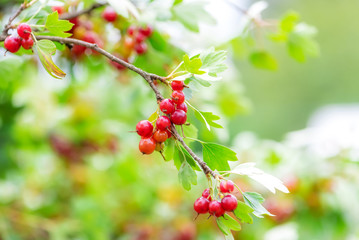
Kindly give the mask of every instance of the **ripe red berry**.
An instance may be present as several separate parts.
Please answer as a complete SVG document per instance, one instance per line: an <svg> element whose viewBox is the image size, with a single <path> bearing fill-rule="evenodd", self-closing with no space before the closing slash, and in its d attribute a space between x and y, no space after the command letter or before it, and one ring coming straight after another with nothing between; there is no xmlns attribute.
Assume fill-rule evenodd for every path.
<svg viewBox="0 0 359 240"><path fill-rule="evenodd" d="M156 123L156 127L161 130L165 130L170 127L171 123L170 119L166 116L161 116L157 119Z"/></svg>
<svg viewBox="0 0 359 240"><path fill-rule="evenodd" d="M136 30L137 29L133 26L130 26L127 30L127 34L130 36L134 36L134 34Z"/></svg>
<svg viewBox="0 0 359 240"><path fill-rule="evenodd" d="M229 193L233 191L234 189L234 183L230 180L226 181L221 181L220 186L220 191L223 193L227 193L227 192Z"/></svg>
<svg viewBox="0 0 359 240"><path fill-rule="evenodd" d="M175 80L173 82L172 80L171 86L174 91L182 91L184 88L184 83L183 81Z"/></svg>
<svg viewBox="0 0 359 240"><path fill-rule="evenodd" d="M136 44L134 50L135 48L136 53L140 55L145 53L147 50L147 44L143 42L138 44Z"/></svg>
<svg viewBox="0 0 359 240"><path fill-rule="evenodd" d="M141 120L136 126L136 131L138 134L139 135L143 137L150 137L152 135L153 129L153 125L147 120Z"/></svg>
<svg viewBox="0 0 359 240"><path fill-rule="evenodd" d="M163 113L168 114L172 114L175 110L175 106L172 100L170 99L165 99L161 101L160 105L160 109Z"/></svg>
<svg viewBox="0 0 359 240"><path fill-rule="evenodd" d="M208 188L204 190L202 194L202 198L203 197L209 200L210 202L212 199L210 195L210 189Z"/></svg>
<svg viewBox="0 0 359 240"><path fill-rule="evenodd" d="M182 110L178 109L172 114L171 115L171 122L172 122L177 125L182 125L186 123L187 117L186 113Z"/></svg>
<svg viewBox="0 0 359 240"><path fill-rule="evenodd" d="M230 211L229 212L233 211L237 208L238 202L236 197L230 194L228 195L226 195L221 201L222 208L226 211Z"/></svg>
<svg viewBox="0 0 359 240"><path fill-rule="evenodd" d="M15 36L9 36L5 39L4 43L4 47L10 52L14 53L18 51L20 49L22 40L19 37Z"/></svg>
<svg viewBox="0 0 359 240"><path fill-rule="evenodd" d="M217 217L223 216L225 212L225 211L222 207L220 202L215 200L209 203L209 212L211 215L215 215Z"/></svg>
<svg viewBox="0 0 359 240"><path fill-rule="evenodd" d="M24 39L28 39L30 37L31 33L31 29L29 25L25 23L21 23L17 28L17 32L20 37Z"/></svg>
<svg viewBox="0 0 359 240"><path fill-rule="evenodd" d="M152 33L153 31L152 27L147 25L145 28L141 28L140 27L139 32L145 36L145 37L149 37Z"/></svg>
<svg viewBox="0 0 359 240"><path fill-rule="evenodd" d="M185 96L183 92L181 91L173 91L172 94L172 99L175 104L180 104L184 102L185 100Z"/></svg>
<svg viewBox="0 0 359 240"><path fill-rule="evenodd" d="M34 43L32 38L31 37L27 39L22 39L21 44L23 48L27 50L32 48L32 47Z"/></svg>
<svg viewBox="0 0 359 240"><path fill-rule="evenodd" d="M138 33L135 38L136 43L142 43L146 38L146 36L141 33Z"/></svg>
<svg viewBox="0 0 359 240"><path fill-rule="evenodd" d="M156 148L156 141L151 137L147 138L142 138L139 143L139 149L141 153L145 154L149 154L153 153Z"/></svg>
<svg viewBox="0 0 359 240"><path fill-rule="evenodd" d="M168 137L167 136L168 140L172 135L172 134L169 129L166 130Z"/></svg>
<svg viewBox="0 0 359 240"><path fill-rule="evenodd" d="M194 203L194 210L199 214L203 214L208 212L209 208L210 201L207 199L203 197L201 197L197 199Z"/></svg>
<svg viewBox="0 0 359 240"><path fill-rule="evenodd" d="M102 14L102 16L106 21L111 22L115 22L117 18L117 16L118 16L116 12L113 8L109 7L107 7Z"/></svg>
<svg viewBox="0 0 359 240"><path fill-rule="evenodd" d="M168 137L167 131L165 130L158 130L154 133L153 137L155 141L161 143L166 141Z"/></svg>
<svg viewBox="0 0 359 240"><path fill-rule="evenodd" d="M64 10L62 6L53 6L52 9L53 12L57 11L59 16L61 14L65 11Z"/></svg>
<svg viewBox="0 0 359 240"><path fill-rule="evenodd" d="M185 112L187 112L188 108L187 109L187 104L184 102L176 106L176 108L184 111Z"/></svg>

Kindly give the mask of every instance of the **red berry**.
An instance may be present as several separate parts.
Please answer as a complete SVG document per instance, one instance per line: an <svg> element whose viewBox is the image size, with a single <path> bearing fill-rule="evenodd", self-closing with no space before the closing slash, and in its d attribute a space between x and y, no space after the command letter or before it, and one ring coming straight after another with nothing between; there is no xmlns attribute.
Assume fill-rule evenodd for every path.
<svg viewBox="0 0 359 240"><path fill-rule="evenodd" d="M117 16L118 16L116 12L113 8L109 7L107 7L102 14L102 16L106 21L111 22L115 22L117 18Z"/></svg>
<svg viewBox="0 0 359 240"><path fill-rule="evenodd" d="M153 137L155 141L161 143L166 141L168 137L167 131L165 130L158 130L154 133Z"/></svg>
<svg viewBox="0 0 359 240"><path fill-rule="evenodd" d="M161 101L160 105L160 109L163 113L168 114L172 114L175 110L175 106L172 100L170 99L165 99Z"/></svg>
<svg viewBox="0 0 359 240"><path fill-rule="evenodd" d="M59 15L63 13L64 11L63 7L61 6L53 6L52 9L53 12L57 11Z"/></svg>
<svg viewBox="0 0 359 240"><path fill-rule="evenodd" d="M138 33L135 39L136 43L142 43L146 38L146 36L141 33Z"/></svg>
<svg viewBox="0 0 359 240"><path fill-rule="evenodd" d="M230 180L226 181L221 181L220 185L220 189L222 193L227 193L227 192L229 193L233 191L234 189L234 183Z"/></svg>
<svg viewBox="0 0 359 240"><path fill-rule="evenodd" d="M171 123L170 119L166 116L161 116L157 119L156 126L157 128L161 130L165 130L170 127Z"/></svg>
<svg viewBox="0 0 359 240"><path fill-rule="evenodd" d="M225 211L222 207L220 202L215 200L209 203L209 212L211 215L215 215L217 217L223 216L225 212Z"/></svg>
<svg viewBox="0 0 359 240"><path fill-rule="evenodd" d="M173 82L172 80L171 86L174 91L182 91L184 88L184 83L183 81L175 80Z"/></svg>
<svg viewBox="0 0 359 240"><path fill-rule="evenodd" d="M172 114L171 115L171 122L172 122L177 125L182 125L186 123L187 117L186 113L182 110L178 109Z"/></svg>
<svg viewBox="0 0 359 240"><path fill-rule="evenodd" d="M139 149L141 153L146 154L151 154L156 148L156 141L151 137L149 138L142 138L139 143Z"/></svg>
<svg viewBox="0 0 359 240"><path fill-rule="evenodd" d="M152 135L153 129L153 125L147 120L141 120L136 126L136 131L138 134L139 135L143 137L150 137Z"/></svg>
<svg viewBox="0 0 359 240"><path fill-rule="evenodd" d="M145 28L141 28L140 27L139 32L145 36L146 37L148 37L152 34L153 30L151 26L146 26Z"/></svg>
<svg viewBox="0 0 359 240"><path fill-rule="evenodd" d="M20 37L24 39L28 39L30 37L31 33L31 29L29 25L25 23L21 23L17 28L17 32Z"/></svg>
<svg viewBox="0 0 359 240"><path fill-rule="evenodd" d="M226 195L221 201L222 208L226 211L230 211L229 212L233 211L237 208L238 202L236 197L230 194L228 195Z"/></svg>
<svg viewBox="0 0 359 240"><path fill-rule="evenodd" d="M177 106L176 108L185 111L183 112L187 112L188 108L187 109L187 104L184 102L178 105Z"/></svg>
<svg viewBox="0 0 359 240"><path fill-rule="evenodd" d="M139 55L144 54L147 50L147 44L143 42L141 43L140 43L134 46L136 47L134 48L137 54Z"/></svg>
<svg viewBox="0 0 359 240"><path fill-rule="evenodd" d="M169 127L166 131L168 136L167 138L169 139L172 135L172 134L169 129Z"/></svg>
<svg viewBox="0 0 359 240"><path fill-rule="evenodd" d="M202 198L203 197L209 200L210 202L212 199L210 195L210 189L208 188L204 190L202 194Z"/></svg>
<svg viewBox="0 0 359 240"><path fill-rule="evenodd" d="M137 29L133 26L130 26L127 30L127 34L130 36L134 36L134 34L136 30Z"/></svg>
<svg viewBox="0 0 359 240"><path fill-rule="evenodd" d="M185 100L185 96L183 92L181 91L173 91L172 94L172 99L175 104L180 104L184 102Z"/></svg>
<svg viewBox="0 0 359 240"><path fill-rule="evenodd" d="M29 39L22 39L21 44L23 48L27 50L31 48L32 48L32 47L34 43L32 38L27 38Z"/></svg>
<svg viewBox="0 0 359 240"><path fill-rule="evenodd" d="M20 49L22 40L19 37L15 36L9 36L5 39L4 43L4 47L10 52L14 53L18 51Z"/></svg>
<svg viewBox="0 0 359 240"><path fill-rule="evenodd" d="M203 214L208 212L209 208L210 201L207 199L203 197L201 197L197 199L194 203L194 210L199 214Z"/></svg>

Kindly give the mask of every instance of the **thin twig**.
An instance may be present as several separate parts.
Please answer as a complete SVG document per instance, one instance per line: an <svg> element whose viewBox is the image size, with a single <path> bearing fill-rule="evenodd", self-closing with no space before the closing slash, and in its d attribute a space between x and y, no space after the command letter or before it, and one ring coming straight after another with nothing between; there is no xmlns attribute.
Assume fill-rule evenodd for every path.
<svg viewBox="0 0 359 240"><path fill-rule="evenodd" d="M107 5L107 3L95 3L90 7L86 9L84 9L80 11L72 13L65 13L60 15L62 16L58 17L63 20L69 20L77 17L81 15L88 14L89 14L94 10L103 6Z"/></svg>

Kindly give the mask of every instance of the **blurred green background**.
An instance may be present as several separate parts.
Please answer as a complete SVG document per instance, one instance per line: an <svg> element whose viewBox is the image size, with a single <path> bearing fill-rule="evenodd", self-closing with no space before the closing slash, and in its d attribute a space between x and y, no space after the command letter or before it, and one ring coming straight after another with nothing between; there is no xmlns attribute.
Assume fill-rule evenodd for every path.
<svg viewBox="0 0 359 240"><path fill-rule="evenodd" d="M190 191L185 191L178 182L177 170L172 161L165 162L158 153L147 156L140 154L137 147L139 138L133 131L137 122L150 116L157 109L153 94L142 79L129 71L119 71L100 56L85 55L80 58L65 50L53 59L68 75L64 80L56 80L48 76L32 55L17 56L8 53L6 57L0 55L0 239L142 239L188 240L193 239L223 239L213 218L202 216L194 220L193 202L207 186L204 176L198 171L198 184ZM245 191L258 191L266 197L265 207L277 216L256 219L253 225L243 224L241 232L235 234L235 239L258 240L296 240L359 239L357 199L359 195L358 152L359 127L351 122L350 117L342 116L349 124L333 122L339 128L307 128L307 122L315 111L322 107L333 104L355 104L359 102L357 72L358 38L357 1L314 1L269 1L269 7L263 13L263 19L280 19L289 9L300 13L301 20L319 29L316 39L320 47L320 57L308 58L305 63L299 63L289 56L285 44L269 41L267 36L271 31L264 29L261 39L250 39L255 43L244 52L250 52L258 48L268 51L277 59L279 67L277 71L262 70L254 67L248 60L248 55L236 55L232 45L227 42L219 44L218 48L225 48L229 53L228 63L229 67L223 82L215 83L209 88L193 85L187 96L192 105L203 111L212 111L220 116L224 129L215 129L210 132L189 112L189 120L198 130L198 138L204 141L216 142L232 147L238 154L240 162L256 162L257 167L283 180L291 193L274 195L244 177L232 179ZM165 25L168 10L164 4L160 7L154 3L141 5L145 23L152 24L157 32L147 41L149 48L145 55L129 57L135 65L162 75L168 74L180 61L185 51L196 53L195 42L184 50L176 46L176 35L186 35L189 31L180 24ZM104 33L124 34L128 26L143 24L122 19L114 26L102 22L101 9L93 13L91 30L101 36L108 50L119 55L124 54L123 41L109 37ZM5 20L12 9L8 6L14 1L1 1L1 15ZM201 147L193 142L191 146L201 157ZM201 41L206 38L202 31L193 35ZM169 92L159 83L159 88L167 97ZM234 22L223 31L233 32ZM83 24L89 23L90 18L82 17ZM85 6L89 5L94 1L87 0Z"/></svg>

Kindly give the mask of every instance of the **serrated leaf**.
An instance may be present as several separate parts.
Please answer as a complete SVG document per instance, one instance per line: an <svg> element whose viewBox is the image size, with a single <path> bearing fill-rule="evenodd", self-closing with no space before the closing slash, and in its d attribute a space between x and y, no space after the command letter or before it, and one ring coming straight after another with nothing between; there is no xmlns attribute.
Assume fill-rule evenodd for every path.
<svg viewBox="0 0 359 240"><path fill-rule="evenodd" d="M213 121L219 120L220 118L219 116L215 115L211 112L200 112L202 116L201 118L201 116L196 116L199 120L203 117L210 126L217 128L224 128L221 125ZM196 112L195 113L196 115Z"/></svg>
<svg viewBox="0 0 359 240"><path fill-rule="evenodd" d="M255 163L245 163L239 165L230 171L230 173L238 174L241 175L245 175L256 181L261 184L273 193L275 193L277 189L285 193L289 193L288 189L285 186L282 182L282 181L275 177L255 167Z"/></svg>
<svg viewBox="0 0 359 240"><path fill-rule="evenodd" d="M118 14L128 19L130 14L137 19L140 17L139 13L136 7L131 1L127 0L108 0L108 2L114 9Z"/></svg>
<svg viewBox="0 0 359 240"><path fill-rule="evenodd" d="M185 161L184 160L179 170L178 176L179 178L179 180L182 185L184 189L189 191L191 189L191 185L196 185L197 183L197 176L195 172L189 164Z"/></svg>
<svg viewBox="0 0 359 240"><path fill-rule="evenodd" d="M202 63L201 59L197 57L193 58L190 59L188 55L187 54L183 56L183 62L185 70L189 72L189 73L198 74L202 74L206 72L204 71L198 70L201 68L202 64Z"/></svg>
<svg viewBox="0 0 359 240"><path fill-rule="evenodd" d="M186 79L188 80L184 83L189 84L190 82L194 82L199 84L205 87L207 87L211 86L211 83L208 81L201 78L194 76L192 76Z"/></svg>
<svg viewBox="0 0 359 240"><path fill-rule="evenodd" d="M239 231L241 230L241 226L239 222L237 221L229 215L228 214L224 214L224 216L220 218L223 218L223 223L230 229L235 231Z"/></svg>
<svg viewBox="0 0 359 240"><path fill-rule="evenodd" d="M52 59L51 55L55 54L56 50L56 46L55 45L52 41L48 40L40 40L35 43L37 53L40 61L48 73L55 78L60 79L66 76L66 75L60 68L56 66Z"/></svg>
<svg viewBox="0 0 359 240"><path fill-rule="evenodd" d="M220 51L216 51L214 47L212 47L201 53L199 57L202 61L202 65L201 70L203 70L208 73L209 76L217 76L217 74L222 72L226 70L227 68L226 64L224 62L226 58L226 52L222 50Z"/></svg>
<svg viewBox="0 0 359 240"><path fill-rule="evenodd" d="M229 167L228 161L237 161L237 153L232 150L222 145L217 144L213 143L209 143L201 142L203 147L203 159L212 170L216 169L219 171L226 171L230 170L230 165Z"/></svg>
<svg viewBox="0 0 359 240"><path fill-rule="evenodd" d="M63 37L70 37L72 34L65 32L71 30L74 24L73 24L67 20L60 20L58 17L58 12L56 11L48 15L46 21L45 26L50 32L56 36Z"/></svg>
<svg viewBox="0 0 359 240"><path fill-rule="evenodd" d="M214 18L206 11L204 5L207 3L201 2L183 2L181 3L176 5L172 7L171 12L172 10L173 17L176 21L177 20L182 23L185 27L191 31L198 32L199 32L199 22L202 22L211 24L215 24L216 22Z"/></svg>
<svg viewBox="0 0 359 240"><path fill-rule="evenodd" d="M278 69L278 65L276 59L269 53L265 51L256 51L258 52L254 52L250 55L249 59L252 65L256 67L256 68L270 70L276 70Z"/></svg>
<svg viewBox="0 0 359 240"><path fill-rule="evenodd" d="M254 210L249 206L244 203L245 202L239 201L238 200L238 205L236 209L234 210L234 214L241 222L246 223L252 224L253 222L253 220L251 216L250 215Z"/></svg>
<svg viewBox="0 0 359 240"><path fill-rule="evenodd" d="M210 126L212 126L216 128L223 128L222 126L215 122L213 122L220 119L220 117L210 112L202 112L197 109L187 102L187 105L191 107L194 111L195 115L195 117L205 124L208 130L210 130Z"/></svg>
<svg viewBox="0 0 359 240"><path fill-rule="evenodd" d="M253 214L259 218L263 218L263 214L264 215L274 216L274 215L264 208L261 203L265 200L264 199L259 193L251 192L243 192L243 196L245 203L249 206L254 210Z"/></svg>

